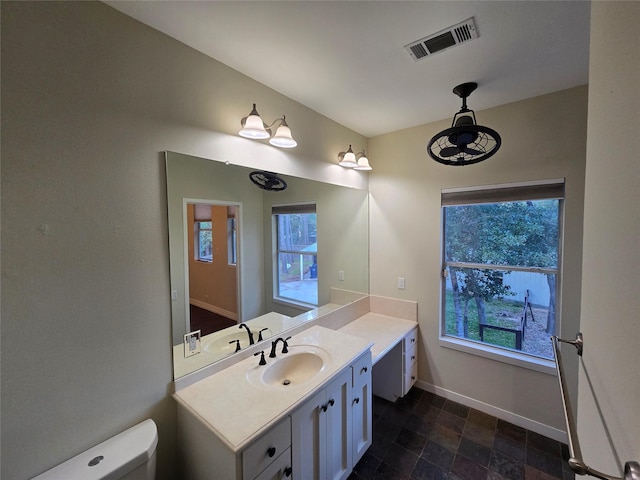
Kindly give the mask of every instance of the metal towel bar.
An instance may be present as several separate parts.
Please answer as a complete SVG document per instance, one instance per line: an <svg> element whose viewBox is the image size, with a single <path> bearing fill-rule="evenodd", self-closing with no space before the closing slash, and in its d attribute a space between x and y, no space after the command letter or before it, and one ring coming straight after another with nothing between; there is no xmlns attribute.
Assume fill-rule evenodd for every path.
<svg viewBox="0 0 640 480"><path fill-rule="evenodd" d="M568 439L568 444L570 457L568 462L573 472L579 475L589 475L604 480L640 480L640 463L633 461L629 461L625 463L624 470L624 477L611 476L600 472L590 467L583 461L575 426L575 421L567 395L564 374L559 346L559 342L571 344L576 347L578 355L582 356L584 346L582 334L578 333L575 340L563 340L556 336L550 337L554 347L555 360L565 417Z"/></svg>

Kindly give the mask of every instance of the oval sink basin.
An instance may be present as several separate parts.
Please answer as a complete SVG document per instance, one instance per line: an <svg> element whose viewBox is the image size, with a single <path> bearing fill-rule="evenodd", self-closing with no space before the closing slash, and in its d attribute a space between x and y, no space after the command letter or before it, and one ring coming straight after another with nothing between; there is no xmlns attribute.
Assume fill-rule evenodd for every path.
<svg viewBox="0 0 640 480"><path fill-rule="evenodd" d="M307 383L325 369L329 362L329 355L325 350L314 346L289 346L289 353L285 354L279 353L275 359L267 358L267 365L261 366L255 366L250 369L247 376L250 383L267 388L291 388Z"/></svg>

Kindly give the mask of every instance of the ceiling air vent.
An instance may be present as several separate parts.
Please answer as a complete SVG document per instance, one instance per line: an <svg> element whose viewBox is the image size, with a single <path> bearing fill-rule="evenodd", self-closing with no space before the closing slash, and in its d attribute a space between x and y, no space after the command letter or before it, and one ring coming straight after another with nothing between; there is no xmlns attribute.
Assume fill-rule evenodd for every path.
<svg viewBox="0 0 640 480"><path fill-rule="evenodd" d="M466 42L479 37L473 16L472 17L460 23L409 44L404 47L411 57L416 61L423 59L436 53Z"/></svg>

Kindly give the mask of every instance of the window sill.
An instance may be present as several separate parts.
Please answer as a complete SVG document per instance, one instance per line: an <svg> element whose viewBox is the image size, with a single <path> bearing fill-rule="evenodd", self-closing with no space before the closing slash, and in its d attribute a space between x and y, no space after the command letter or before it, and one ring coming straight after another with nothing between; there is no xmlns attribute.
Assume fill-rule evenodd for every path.
<svg viewBox="0 0 640 480"><path fill-rule="evenodd" d="M521 354L516 352L497 348L477 342L451 337L440 337L439 342L441 347L449 348L485 358L536 371L546 374L556 376L556 371L555 362L537 357Z"/></svg>
<svg viewBox="0 0 640 480"><path fill-rule="evenodd" d="M305 311L307 311L318 308L318 305L314 305L302 302L284 298L280 297L274 297L273 300L274 303L287 306Z"/></svg>

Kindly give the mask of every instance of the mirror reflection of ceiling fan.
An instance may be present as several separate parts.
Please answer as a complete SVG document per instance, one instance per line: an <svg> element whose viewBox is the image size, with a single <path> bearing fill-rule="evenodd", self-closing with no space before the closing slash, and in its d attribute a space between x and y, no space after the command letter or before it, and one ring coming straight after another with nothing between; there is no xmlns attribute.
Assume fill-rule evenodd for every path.
<svg viewBox="0 0 640 480"><path fill-rule="evenodd" d="M260 188L264 190L271 191L282 191L287 188L287 184L284 179L273 173L265 171L254 171L249 174L249 176L252 182Z"/></svg>

